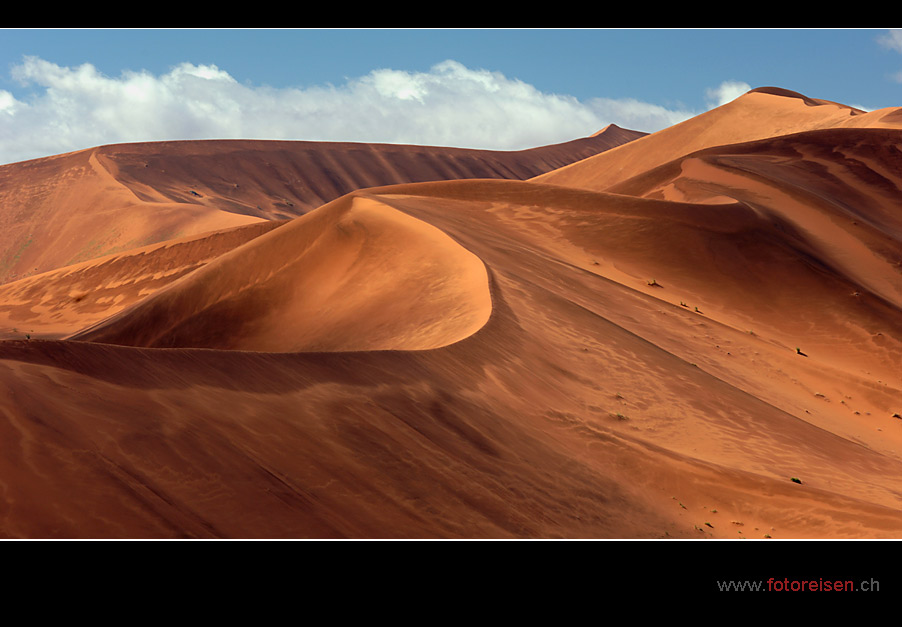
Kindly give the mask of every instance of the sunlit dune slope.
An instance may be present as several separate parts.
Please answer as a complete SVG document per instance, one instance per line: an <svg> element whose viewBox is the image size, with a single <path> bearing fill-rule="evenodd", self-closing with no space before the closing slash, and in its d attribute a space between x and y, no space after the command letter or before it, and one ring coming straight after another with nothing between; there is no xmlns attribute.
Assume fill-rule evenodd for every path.
<svg viewBox="0 0 902 627"><path fill-rule="evenodd" d="M194 347L285 352L328 350L373 350L433 348L452 343L478 330L492 313L487 274L483 262L437 229L388 207L376 199L359 194L334 201L219 258L109 320L89 330L73 335L72 339L152 347Z"/></svg>
<svg viewBox="0 0 902 627"><path fill-rule="evenodd" d="M144 246L166 240L257 222L260 218L235 214L193 203L145 202L113 178L98 159L93 149L47 158L0 166L0 282L7 282L101 256Z"/></svg>
<svg viewBox="0 0 902 627"><path fill-rule="evenodd" d="M841 170L855 160L837 148L833 161L837 176L802 176L796 181L784 167L780 178L738 177L725 180L720 169L699 185L709 194L687 202L546 186L538 183L469 182L373 189L391 199L411 190L420 197L439 196L446 201L466 202L466 217L511 231L524 244L534 248L550 263L565 263L653 297L669 307L700 314L747 336L764 337L790 351L801 345L837 362L837 366L861 374L863 365L901 384L902 332L902 262L898 257L902 232L885 195L887 180L869 176L863 168L853 167L855 174L876 185L862 184L844 196L839 181L856 179L851 172ZM452 204L441 215L438 208L428 210L429 221L445 220L465 210ZM833 205L817 194L818 182L836 186ZM856 203L856 220L840 211L844 200ZM805 142L798 138L790 144L800 150ZM805 159L798 159L800 172L807 172ZM867 154L867 145L851 143ZM430 206L421 202L416 215Z"/></svg>
<svg viewBox="0 0 902 627"><path fill-rule="evenodd" d="M285 221L260 221L248 225L159 243L78 263L9 283L0 285L0 339L21 339L27 336L38 338L60 338L80 331L147 297L168 284L232 249L281 225Z"/></svg>
<svg viewBox="0 0 902 627"><path fill-rule="evenodd" d="M558 185L586 188L601 191L617 183L701 149L813 130L846 127L901 128L902 124L899 109L885 109L868 113L845 105L807 97L792 91L778 88L758 88L730 102L685 121L599 155L536 177L537 181Z"/></svg>

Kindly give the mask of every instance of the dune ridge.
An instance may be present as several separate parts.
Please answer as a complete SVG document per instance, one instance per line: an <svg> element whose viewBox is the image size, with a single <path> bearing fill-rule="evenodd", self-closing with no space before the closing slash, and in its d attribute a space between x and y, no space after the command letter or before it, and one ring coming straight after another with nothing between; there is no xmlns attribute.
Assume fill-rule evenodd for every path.
<svg viewBox="0 0 902 627"><path fill-rule="evenodd" d="M553 184L601 190L690 153L706 148L751 141L806 131L847 127L900 128L899 108L864 113L855 108L823 100L811 99L781 88L757 88L724 105L610 151L538 176L534 180Z"/></svg>
<svg viewBox="0 0 902 627"><path fill-rule="evenodd" d="M525 179L647 135L611 125L591 136L558 144L516 151L498 151L426 146L332 142L223 140L143 143L102 147L99 156L120 182L148 200L203 203L227 211L271 219L295 217L348 193L364 188L398 183L478 178Z"/></svg>

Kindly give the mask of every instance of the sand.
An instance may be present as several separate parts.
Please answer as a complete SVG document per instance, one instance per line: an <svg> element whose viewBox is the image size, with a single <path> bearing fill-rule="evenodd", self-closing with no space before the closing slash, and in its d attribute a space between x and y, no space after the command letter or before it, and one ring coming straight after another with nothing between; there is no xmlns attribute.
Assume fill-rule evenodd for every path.
<svg viewBox="0 0 902 627"><path fill-rule="evenodd" d="M31 538L629 538L684 539L899 538L902 532L902 279L898 109L868 113L785 90L766 87L675 127L527 176L439 176L378 181L361 176L356 187L302 208L301 182L279 213L260 199L288 199L285 172L308 145L206 142L107 147L48 160L27 183L34 190L51 180L58 196L74 185L132 224L124 207L161 208L196 228L233 215L247 220L62 265L0 287L0 324L9 325L0 344L0 536ZM212 183L239 154L257 167L236 193ZM336 145L331 155L346 154L345 185L363 157ZM214 176L176 193L205 162ZM110 178L83 169L93 156ZM552 149L517 154L541 162ZM36 245L34 256L51 263L50 251Z"/></svg>

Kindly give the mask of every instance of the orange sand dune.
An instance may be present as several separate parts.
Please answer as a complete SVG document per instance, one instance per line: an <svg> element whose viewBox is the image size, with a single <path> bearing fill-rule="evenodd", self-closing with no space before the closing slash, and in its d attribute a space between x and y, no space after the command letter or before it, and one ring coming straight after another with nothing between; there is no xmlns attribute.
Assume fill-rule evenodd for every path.
<svg viewBox="0 0 902 627"><path fill-rule="evenodd" d="M749 143L701 151L611 187L608 191L646 197L705 202L732 200L744 202L785 231L792 231L794 239L831 268L843 272L856 286L902 309L902 215L899 211L899 194L902 189L902 130L864 129L836 129L795 134Z"/></svg>
<svg viewBox="0 0 902 627"><path fill-rule="evenodd" d="M602 285L618 285L626 294L647 296L656 315L645 321L636 319L636 303L611 297L603 316L695 363L713 358L720 373L731 371L730 381L744 386L761 378L762 374L740 369L737 354L747 353L759 367L787 360L801 373L801 362L831 369L836 385L854 385L861 390L855 402L868 404L858 409L882 415L885 427L893 424L894 398L902 387L901 307L867 289L874 277L866 275L856 283L857 260L837 255L804 229L806 221L820 230L833 214L813 202L794 226L787 220L774 223L774 216L760 213L760 208L733 201L720 204L674 202L559 188L528 183L469 182L465 185L453 184L406 186L426 197L441 193L445 200L422 205L432 223L463 212L463 205L450 199L468 199L466 207L489 214L493 233L505 231L541 252L543 258L568 265L607 280ZM902 285L900 267L878 260L872 262L885 271L886 285ZM602 296L586 285L584 298L588 304ZM841 245L852 246L838 233L825 231ZM794 349L803 345L809 358L800 361ZM384 197L395 206L402 207L401 195ZM818 392L799 391L809 399ZM788 184L783 194L796 193ZM865 262L871 263L872 253L865 253ZM756 394L767 394L766 383ZM857 245L867 251L865 238ZM466 219L476 220L468 210Z"/></svg>
<svg viewBox="0 0 902 627"><path fill-rule="evenodd" d="M411 218L365 195L353 195L336 201L233 250L109 320L74 335L72 339L152 347L197 347L286 352L325 350L409 350L435 348L457 341L483 327L492 309L484 263L434 227Z"/></svg>
<svg viewBox="0 0 902 627"><path fill-rule="evenodd" d="M0 166L0 284L94 258L173 239L269 219L292 218L360 187L415 181L481 177L528 178L645 135L611 126L594 136L560 144L521 151L508 152L394 145L272 141L203 141L143 143L115 145Z"/></svg>
<svg viewBox="0 0 902 627"><path fill-rule="evenodd" d="M194 203L146 203L114 179L97 158L93 149L47 158L0 166L0 282L7 282L78 262L167 240L260 221L258 218L225 212Z"/></svg>
<svg viewBox="0 0 902 627"><path fill-rule="evenodd" d="M898 130L877 126L894 120L891 110L862 127L846 123L872 114L783 90L763 89L692 121L531 180L469 179L369 186L337 198L265 233L264 222L127 255L78 266L114 303L121 289L121 309L79 311L73 302L42 301L28 284L63 295L62 275L51 273L15 285L13 314L87 324L69 338L0 341L0 534L6 537L299 538L902 538L902 274L894 256L900 249ZM158 177L143 181L144 202L175 202ZM283 188L283 176L265 177L261 168L254 184L262 195ZM126 163L106 170L135 186ZM191 169L200 173L203 157L193 155Z"/></svg>
<svg viewBox="0 0 902 627"><path fill-rule="evenodd" d="M780 88L757 88L732 101L688 120L596 156L535 177L540 182L602 191L617 183L693 152L707 148L813 130L846 127L902 128L901 109L887 109L869 113L841 104L811 98Z"/></svg>

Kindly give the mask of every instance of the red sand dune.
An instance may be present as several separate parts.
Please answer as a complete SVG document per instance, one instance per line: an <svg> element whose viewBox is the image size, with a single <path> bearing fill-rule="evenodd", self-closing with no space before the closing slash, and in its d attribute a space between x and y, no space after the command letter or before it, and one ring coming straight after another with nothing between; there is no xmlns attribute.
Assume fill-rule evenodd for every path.
<svg viewBox="0 0 902 627"><path fill-rule="evenodd" d="M225 212L195 203L160 202L149 203L142 200L116 180L104 166L94 149L8 165L0 167L0 257L0 282L6 282L105 255L128 250L167 240L260 221L260 218Z"/></svg>
<svg viewBox="0 0 902 627"><path fill-rule="evenodd" d="M0 339L21 339L26 334L46 338L59 338L73 334L105 319L152 294L184 275L191 272L235 247L286 223L282 221L260 221L248 225L163 242L70 265L9 283L0 285Z"/></svg>
<svg viewBox="0 0 902 627"><path fill-rule="evenodd" d="M811 99L791 91L777 88L759 88L751 91L733 101L683 122L607 152L535 177L539 181L552 184L593 189L601 191L618 182L635 176L697 150L812 130L836 128L902 128L902 108L885 109L867 113L849 106L822 100Z"/></svg>
<svg viewBox="0 0 902 627"><path fill-rule="evenodd" d="M182 537L898 538L902 533L902 233L899 199L901 130L892 127L894 111L867 113L782 90L762 89L688 122L529 180L478 179L401 182L351 191L285 223L265 221L104 257L1 286L0 314L37 324L33 338L0 341L1 535L8 537ZM156 174L140 184L144 202L180 202ZM177 144L198 172L212 144ZM258 193L280 197L284 178L257 175ZM135 191L137 178L121 157L116 179ZM220 199L206 208L226 213L225 195L209 187L198 193ZM67 279L89 292L77 301L66 290Z"/></svg>
<svg viewBox="0 0 902 627"><path fill-rule="evenodd" d="M140 143L101 147L98 157L123 185L147 201L197 203L225 211L271 219L293 218L357 189L388 184L478 178L526 179L648 135L610 125L592 136L554 145L518 151L495 151L424 146L330 142L228 140Z"/></svg>
<svg viewBox="0 0 902 627"><path fill-rule="evenodd" d="M354 195L343 197L227 253L111 319L75 335L71 339L152 347L189 347L286 352L334 350L412 350L438 348L469 336L486 323L492 308L485 264L436 228L389 207L375 198Z"/></svg>
<svg viewBox="0 0 902 627"><path fill-rule="evenodd" d="M0 166L0 284L82 261L172 239L259 221L292 218L359 188L396 183L465 178L528 178L646 135L611 125L596 135L556 145L511 152L380 144L272 141L202 141L137 143L107 146L40 159Z"/></svg>

